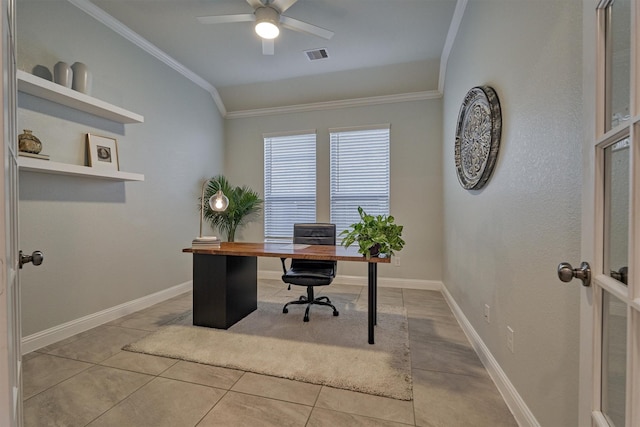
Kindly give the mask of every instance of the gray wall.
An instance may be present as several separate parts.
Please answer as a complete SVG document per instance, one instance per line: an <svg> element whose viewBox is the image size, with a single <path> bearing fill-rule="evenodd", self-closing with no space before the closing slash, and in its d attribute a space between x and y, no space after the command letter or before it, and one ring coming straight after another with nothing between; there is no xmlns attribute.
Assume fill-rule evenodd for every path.
<svg viewBox="0 0 640 427"><path fill-rule="evenodd" d="M580 1L477 0L469 2L448 63L444 103L443 158L445 251L444 284L543 427L577 425L579 330L579 284L562 284L555 275L558 262L566 260L577 264L580 260L580 219L582 114L581 95L582 10ZM493 85L500 99L503 116L502 144L494 174L486 187L479 191L466 191L458 184L453 156L456 121L463 97L470 88L483 84ZM515 352L511 354L506 345L507 325L515 330ZM482 314L485 303L491 306L491 324L486 323Z"/></svg>
<svg viewBox="0 0 640 427"><path fill-rule="evenodd" d="M263 133L317 129L317 221L329 221L329 128L386 123L391 123L391 143L390 166L391 195L390 208L398 223L404 225L403 237L406 242L405 248L397 254L401 257L401 266L381 265L378 271L380 277L441 281L442 251L442 186L441 145L442 101L431 100L290 114L227 120L226 127L225 168L232 183L248 185L263 195L264 187ZM241 230L237 240L258 241L263 239L263 224L259 221ZM339 275L366 276L366 265L357 265L353 263L340 263L338 270ZM260 269L274 271L282 271L278 260L260 260Z"/></svg>
<svg viewBox="0 0 640 427"><path fill-rule="evenodd" d="M91 133L117 138L121 170L145 174L145 181L126 183L24 172L20 172L20 247L27 252L38 249L45 253L45 262L39 268L27 267L21 273L22 293L23 335L28 335L168 288L191 280L191 256L180 253L198 233L199 215L197 200L204 179L223 171L223 121L208 93L65 1L25 1L17 2L18 67L28 72L38 63L52 68L57 61L84 61L93 73L93 96L145 116L145 123L118 125L23 94L19 96L19 127L30 129L44 142L43 153L50 154L52 161L82 164L84 157L84 134Z"/></svg>

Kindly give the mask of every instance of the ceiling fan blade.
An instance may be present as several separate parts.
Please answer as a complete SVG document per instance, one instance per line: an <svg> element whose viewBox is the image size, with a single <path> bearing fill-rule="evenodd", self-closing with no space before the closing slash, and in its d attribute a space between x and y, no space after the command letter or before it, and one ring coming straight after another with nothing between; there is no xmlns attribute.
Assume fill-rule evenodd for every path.
<svg viewBox="0 0 640 427"><path fill-rule="evenodd" d="M270 6L275 8L281 13L283 13L288 9L295 3L299 0L275 0L270 3ZM253 0L256 1L258 0Z"/></svg>
<svg viewBox="0 0 640 427"><path fill-rule="evenodd" d="M264 3L260 0L247 0L247 3L252 7L255 9L262 7L264 7Z"/></svg>
<svg viewBox="0 0 640 427"><path fill-rule="evenodd" d="M262 39L262 43L263 55L274 55L274 40L272 39Z"/></svg>
<svg viewBox="0 0 640 427"><path fill-rule="evenodd" d="M280 19L280 23L285 27L289 29L305 33L323 38L328 40L332 38L334 34L334 32L299 20L281 15Z"/></svg>
<svg viewBox="0 0 640 427"><path fill-rule="evenodd" d="M197 17L197 19L200 23L205 24L232 23L239 22L248 22L255 21L255 14L235 14L233 15L221 15L205 16Z"/></svg>

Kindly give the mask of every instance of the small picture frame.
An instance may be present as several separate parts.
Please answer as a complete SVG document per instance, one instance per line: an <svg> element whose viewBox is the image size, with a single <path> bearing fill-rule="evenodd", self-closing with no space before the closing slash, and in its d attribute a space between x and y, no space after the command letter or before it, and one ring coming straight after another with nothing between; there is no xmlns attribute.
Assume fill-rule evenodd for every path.
<svg viewBox="0 0 640 427"><path fill-rule="evenodd" d="M87 149L88 165L91 167L105 169L119 170L119 165L117 145L116 139L87 133Z"/></svg>

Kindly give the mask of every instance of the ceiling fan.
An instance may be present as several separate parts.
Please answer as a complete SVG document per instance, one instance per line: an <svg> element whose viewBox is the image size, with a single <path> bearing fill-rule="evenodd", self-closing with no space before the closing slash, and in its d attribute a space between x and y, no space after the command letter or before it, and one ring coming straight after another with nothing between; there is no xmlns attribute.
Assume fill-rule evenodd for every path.
<svg viewBox="0 0 640 427"><path fill-rule="evenodd" d="M205 24L229 23L242 22L256 22L255 31L262 39L263 55L274 55L274 39L278 36L280 26L289 29L320 37L328 40L335 34L331 31L281 14L291 7L298 0L246 0L249 5L254 8L254 13L250 14L218 15L197 17L199 22Z"/></svg>

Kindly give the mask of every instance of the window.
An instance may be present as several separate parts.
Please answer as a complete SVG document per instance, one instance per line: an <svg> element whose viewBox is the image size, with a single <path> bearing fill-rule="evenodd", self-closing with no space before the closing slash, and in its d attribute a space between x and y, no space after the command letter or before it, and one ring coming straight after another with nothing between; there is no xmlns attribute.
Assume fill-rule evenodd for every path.
<svg viewBox="0 0 640 427"><path fill-rule="evenodd" d="M293 234L293 223L316 222L316 132L312 131L272 135L264 135L264 225L265 241L291 240Z"/></svg>
<svg viewBox="0 0 640 427"><path fill-rule="evenodd" d="M382 125L365 128L330 129L330 160L331 164L330 175L330 212L331 222L336 224L337 234L360 220L357 207L361 206L367 213L372 215L389 214L389 165L390 125Z"/></svg>

